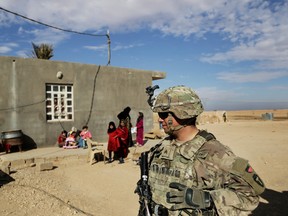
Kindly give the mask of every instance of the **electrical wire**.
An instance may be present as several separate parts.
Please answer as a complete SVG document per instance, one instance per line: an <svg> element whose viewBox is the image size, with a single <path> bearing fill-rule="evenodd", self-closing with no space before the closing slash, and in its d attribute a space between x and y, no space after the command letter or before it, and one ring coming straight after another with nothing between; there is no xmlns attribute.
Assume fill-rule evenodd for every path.
<svg viewBox="0 0 288 216"><path fill-rule="evenodd" d="M108 60L107 65L109 65L111 60L111 52L110 45L111 43L110 34L108 30L106 34L95 34L82 32L71 30L65 29L58 27L47 24L33 19L20 14L6 9L2 7L0 7L0 10L2 10L6 12L22 18L36 23L47 27L55 29L66 32L72 33L89 36L99 37L103 37L103 36L107 37L108 51Z"/></svg>
<svg viewBox="0 0 288 216"><path fill-rule="evenodd" d="M91 117L93 107L94 103L95 90L96 86L96 81L98 74L100 70L100 65L99 65L94 78L93 88L92 95L91 103L89 113L88 118L86 122L86 124L87 126L89 122Z"/></svg>
<svg viewBox="0 0 288 216"><path fill-rule="evenodd" d="M85 35L90 36L106 36L107 38L107 34L95 34L80 32L72 30L69 30L54 26L48 24L32 19L25 16L9 10L5 9L1 7L0 6L0 10L2 10L9 13L14 14L12 15L18 16L33 22L37 23L41 25L43 25L47 27L53 28L58 30L72 33Z"/></svg>
<svg viewBox="0 0 288 216"><path fill-rule="evenodd" d="M111 42L109 30L108 30L106 35L107 37L108 51L108 59L107 66L110 65L111 57Z"/></svg>
<svg viewBox="0 0 288 216"><path fill-rule="evenodd" d="M6 108L2 109L0 109L0 113L2 111L14 110L19 108L23 108L31 106L42 103L46 101L46 99L42 100L41 101L29 104L19 106L15 107Z"/></svg>
<svg viewBox="0 0 288 216"><path fill-rule="evenodd" d="M9 10L5 9L2 7L0 7L0 10L2 10L8 13L10 13L16 16L18 16L22 18L36 23L44 26L62 31L72 33L90 36L105 36L107 37L108 51L108 57L107 66L110 65L111 61L111 40L109 31L108 30L106 34L94 34L82 32L75 31L73 30L69 30L54 26L48 24L29 18L25 16ZM94 78L93 90L93 94L92 97L91 104L88 117L86 124L87 126L90 120L93 106L94 102L94 98L96 85L96 79L98 74L100 70L100 64ZM15 109L16 108L8 108L6 109L0 109L0 111ZM19 106L21 107L17 107L17 108L26 107L24 106ZM64 129L63 125L61 124L62 129ZM28 106L30 105L25 105Z"/></svg>

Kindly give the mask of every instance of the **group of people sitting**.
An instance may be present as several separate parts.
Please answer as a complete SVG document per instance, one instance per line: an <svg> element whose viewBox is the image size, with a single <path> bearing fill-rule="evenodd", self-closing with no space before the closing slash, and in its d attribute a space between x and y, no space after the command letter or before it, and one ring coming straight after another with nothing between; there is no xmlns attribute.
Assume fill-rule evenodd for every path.
<svg viewBox="0 0 288 216"><path fill-rule="evenodd" d="M118 128L113 121L109 122L107 131L108 137L108 145L107 149L109 153L109 158L108 162L110 163L115 159L112 159L116 157L119 159L119 163L124 163L124 158L126 158L128 154L129 142L129 133L126 120L120 119ZM72 128L70 132L63 130L58 137L58 146L65 149L87 148L88 147L86 142L87 138L92 139L92 133L88 130L88 126L83 126L81 131L77 130L76 128ZM112 156L113 153L113 158Z"/></svg>
<svg viewBox="0 0 288 216"><path fill-rule="evenodd" d="M118 159L120 164L124 163L124 158L126 158L129 152L129 147L135 146L134 145L132 138L131 130L132 126L131 122L131 118L129 114L130 110L130 107L126 107L123 111L118 114L117 117L119 120L119 124L116 128L115 122L111 121L109 122L107 131L108 137L108 145L107 149L109 153L109 158L108 162L110 163L114 161L114 157ZM82 126L82 132L73 127L68 134L64 129L61 133L58 138L58 146L66 149L81 148L86 148L88 147L86 142L87 138L92 139L92 134L88 129L88 125ZM135 127L136 131L136 146L143 146L144 142L143 141L143 113L139 112Z"/></svg>
<svg viewBox="0 0 288 216"><path fill-rule="evenodd" d="M58 138L57 142L59 147L62 147L66 149L72 148L87 148L87 144L86 142L87 138L88 138L92 139L92 135L90 131L88 129L88 125L87 127L86 125L82 127L82 131L77 130L74 126L71 130L72 131L68 132L65 130L64 129L58 137Z"/></svg>

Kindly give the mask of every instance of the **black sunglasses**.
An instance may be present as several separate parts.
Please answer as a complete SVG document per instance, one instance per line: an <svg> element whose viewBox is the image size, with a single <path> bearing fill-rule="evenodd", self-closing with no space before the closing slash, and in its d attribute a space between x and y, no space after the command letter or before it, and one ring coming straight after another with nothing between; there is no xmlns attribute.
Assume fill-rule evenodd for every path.
<svg viewBox="0 0 288 216"><path fill-rule="evenodd" d="M169 112L159 112L158 114L159 118L163 119L163 120L167 118L169 114Z"/></svg>

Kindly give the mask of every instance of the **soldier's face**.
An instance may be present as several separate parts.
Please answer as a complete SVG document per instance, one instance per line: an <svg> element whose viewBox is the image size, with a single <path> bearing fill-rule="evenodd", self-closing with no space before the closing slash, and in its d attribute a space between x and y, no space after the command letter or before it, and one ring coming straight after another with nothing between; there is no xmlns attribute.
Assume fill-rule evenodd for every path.
<svg viewBox="0 0 288 216"><path fill-rule="evenodd" d="M165 133L168 133L169 132L171 128L169 127L173 126L174 127L179 125L179 124L175 119L171 113L167 112L160 112L162 113L158 113L159 119L158 117L158 122L162 124L162 128L163 128Z"/></svg>

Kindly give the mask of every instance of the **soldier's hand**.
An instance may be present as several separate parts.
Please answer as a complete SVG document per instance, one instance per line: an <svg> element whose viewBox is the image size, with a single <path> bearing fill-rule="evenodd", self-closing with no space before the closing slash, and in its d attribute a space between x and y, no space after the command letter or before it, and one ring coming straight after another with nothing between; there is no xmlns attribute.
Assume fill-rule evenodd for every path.
<svg viewBox="0 0 288 216"><path fill-rule="evenodd" d="M189 188L184 185L180 184L176 182L173 182L168 186L172 189L166 194L167 202L170 203L176 203L170 208L173 210L188 208L197 209L205 209L211 207L212 203L211 198L209 192L194 188Z"/></svg>

